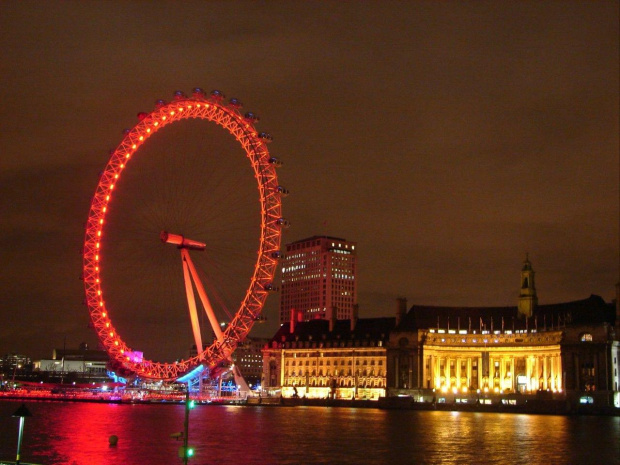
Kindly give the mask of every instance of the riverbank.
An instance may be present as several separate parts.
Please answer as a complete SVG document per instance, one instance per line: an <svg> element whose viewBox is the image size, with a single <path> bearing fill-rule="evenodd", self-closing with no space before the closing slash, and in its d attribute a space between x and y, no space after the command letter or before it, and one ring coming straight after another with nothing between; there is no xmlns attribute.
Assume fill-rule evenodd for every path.
<svg viewBox="0 0 620 465"><path fill-rule="evenodd" d="M352 399L325 399L269 397L265 398L248 398L246 405L251 406L276 406L289 407L304 406L327 407L362 408L388 409L392 410L449 411L500 413L541 414L562 415L591 415L620 416L620 409L610 406L597 406L590 404L574 404L564 400L531 398L519 403L504 403L500 401L495 403L485 403L475 402L471 403L449 402L417 402L409 397L383 397L376 401Z"/></svg>
<svg viewBox="0 0 620 465"><path fill-rule="evenodd" d="M416 402L412 399L393 397L379 399L379 408L390 409L428 410L474 412L485 412L531 414L572 415L593 415L620 416L620 409L610 406L601 406L590 404L576 404L564 399L544 399L530 398L518 403L503 402L487 403L475 402L471 403L445 402Z"/></svg>
<svg viewBox="0 0 620 465"><path fill-rule="evenodd" d="M14 465L17 463L14 461L0 461L0 465ZM39 464L35 464L27 462L25 462L19 461L20 465L41 465Z"/></svg>
<svg viewBox="0 0 620 465"><path fill-rule="evenodd" d="M21 401L25 402L42 401L82 402L95 403L122 403L122 399L118 396L114 395L85 394L63 393L45 393L35 392L20 391L16 392L0 392L0 401L4 400L9 401Z"/></svg>
<svg viewBox="0 0 620 465"><path fill-rule="evenodd" d="M45 402L63 402L86 403L121 404L148 404L169 405L182 404L186 401L184 395L167 396L159 395L147 396L139 398L134 397L117 393L78 393L74 392L56 393L36 391L32 392L24 391L19 391L11 392L8 391L4 392L0 392L0 401ZM197 399L193 397L197 405L246 405L246 398L228 397Z"/></svg>
<svg viewBox="0 0 620 465"><path fill-rule="evenodd" d="M561 399L542 399L530 398L514 403L498 401L492 403L470 402L418 402L410 397L383 397L377 400L351 399L321 399L300 397L296 398L272 397L250 397L246 399L221 399L198 401L197 405L213 406L230 405L253 407L328 407L397 410L481 412L488 413L542 414L551 415L587 415L620 416L620 409L612 406L603 406L591 404L577 404ZM30 402L68 402L81 403L174 405L184 403L182 399L164 399L160 397L149 399L130 399L115 394L105 395L86 395L52 394L42 395L19 393L1 393L0 400Z"/></svg>

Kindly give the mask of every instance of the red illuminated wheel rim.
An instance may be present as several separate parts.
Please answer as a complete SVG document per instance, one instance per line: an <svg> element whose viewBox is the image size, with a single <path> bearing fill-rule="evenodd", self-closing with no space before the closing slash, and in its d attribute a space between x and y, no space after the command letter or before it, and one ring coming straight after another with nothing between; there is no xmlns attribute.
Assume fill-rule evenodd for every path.
<svg viewBox="0 0 620 465"><path fill-rule="evenodd" d="M90 205L83 251L83 276L87 306L93 326L113 365L142 378L162 380L174 380L187 373L199 365L214 366L233 352L239 342L245 338L261 313L268 294L274 289L273 283L279 256L282 229L287 223L281 213L281 195L287 191L278 184L276 172L279 161L269 154L267 144L271 139L271 135L255 130L257 118L252 113L240 114L241 104L235 99L224 102L222 93L215 91L208 95L195 88L191 98L178 91L170 104L159 100L153 112L139 114L139 122L131 129L127 130L120 144L114 149L100 178ZM109 235L107 219L118 205L114 201L116 193L132 167L132 159L150 137L173 123L191 119L211 122L226 130L242 149L250 163L256 183L260 217L258 248L245 294L223 334L223 342L210 344L198 354L170 362L162 362L132 357L140 348L133 348L120 336L111 318L127 310L110 306L106 301L107 292L105 272L106 239ZM161 231L153 231L157 236Z"/></svg>

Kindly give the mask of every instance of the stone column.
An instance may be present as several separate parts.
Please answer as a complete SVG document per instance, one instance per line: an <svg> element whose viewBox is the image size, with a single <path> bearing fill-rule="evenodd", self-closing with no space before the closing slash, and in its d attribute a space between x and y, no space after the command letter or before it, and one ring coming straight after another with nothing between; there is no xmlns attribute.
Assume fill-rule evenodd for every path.
<svg viewBox="0 0 620 465"><path fill-rule="evenodd" d="M499 362L500 363L499 370L500 385L500 389L504 389L505 369L505 357L502 355Z"/></svg>
<svg viewBox="0 0 620 465"><path fill-rule="evenodd" d="M435 363L433 355L429 355L428 358L428 371L426 379L430 379L430 386L426 386L432 388L434 387L434 376L435 368L434 363Z"/></svg>
<svg viewBox="0 0 620 465"><path fill-rule="evenodd" d="M281 349L280 373L280 386L284 386L285 384L285 349Z"/></svg>

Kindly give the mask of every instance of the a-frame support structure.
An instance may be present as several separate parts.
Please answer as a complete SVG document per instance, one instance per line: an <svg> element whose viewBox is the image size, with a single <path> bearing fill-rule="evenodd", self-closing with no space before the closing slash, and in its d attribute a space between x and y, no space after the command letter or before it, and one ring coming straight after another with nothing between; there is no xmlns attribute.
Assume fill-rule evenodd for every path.
<svg viewBox="0 0 620 465"><path fill-rule="evenodd" d="M173 234L163 231L160 236L162 242L178 245L181 255L186 294L193 334L197 350L199 354L203 352L203 346L194 291L195 286L201 302L207 316L216 339L221 347L225 347L224 342L224 336L216 317L209 299L196 270L195 266L189 254L189 250L204 251L207 245L201 242L185 238L184 236ZM238 368L233 363L232 370L235 379L235 383L241 391L245 391L249 393L250 389L241 374ZM224 353L225 359L232 364L231 353Z"/></svg>

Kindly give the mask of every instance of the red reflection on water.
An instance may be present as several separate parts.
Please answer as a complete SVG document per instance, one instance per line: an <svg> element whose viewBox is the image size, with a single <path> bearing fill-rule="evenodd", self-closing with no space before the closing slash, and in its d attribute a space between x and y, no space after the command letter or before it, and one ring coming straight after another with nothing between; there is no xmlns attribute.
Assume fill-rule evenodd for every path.
<svg viewBox="0 0 620 465"><path fill-rule="evenodd" d="M23 455L23 459L45 464L94 465L141 463L164 463L177 458L178 441L171 440L170 434L183 429L184 409L182 405L169 405L164 409L143 405L127 405L76 403L63 403L45 405L45 415L36 416L37 404L32 405L33 417L30 425L32 432L29 438L25 438L24 449L30 453ZM117 446L110 446L109 439L112 434L118 437ZM149 444L157 444L157 447L149 447Z"/></svg>

